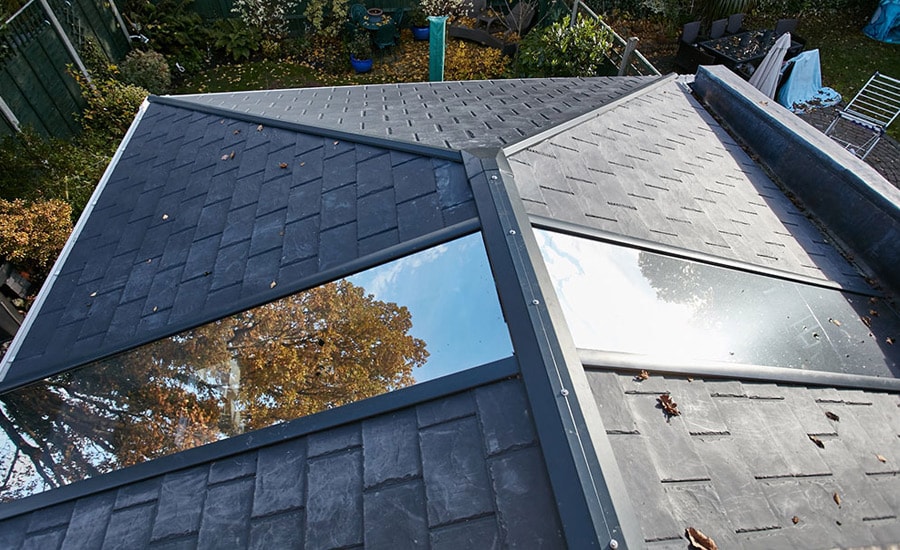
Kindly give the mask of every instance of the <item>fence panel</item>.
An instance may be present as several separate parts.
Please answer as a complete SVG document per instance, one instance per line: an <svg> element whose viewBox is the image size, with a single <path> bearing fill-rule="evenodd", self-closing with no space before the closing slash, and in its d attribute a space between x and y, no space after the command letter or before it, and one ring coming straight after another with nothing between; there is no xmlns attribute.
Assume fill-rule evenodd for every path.
<svg viewBox="0 0 900 550"><path fill-rule="evenodd" d="M130 49L128 40L115 18L114 14L109 5L99 0L49 0L50 5L62 22L67 34L80 52L84 45L84 37L91 35L112 63L117 63L123 59ZM63 13L65 13L65 22L63 22ZM80 35L77 42L76 34Z"/></svg>

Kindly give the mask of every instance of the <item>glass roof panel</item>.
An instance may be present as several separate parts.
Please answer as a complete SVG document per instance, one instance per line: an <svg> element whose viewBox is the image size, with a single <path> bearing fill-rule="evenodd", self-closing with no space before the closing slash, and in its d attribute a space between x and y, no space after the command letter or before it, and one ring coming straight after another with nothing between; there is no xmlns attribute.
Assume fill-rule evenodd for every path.
<svg viewBox="0 0 900 550"><path fill-rule="evenodd" d="M900 336L900 322L892 309L878 299L742 271L735 270L543 230L536 230L537 238L575 343L579 348L657 356L672 360L703 360L816 370L864 375L896 377L900 374L900 347L892 343Z"/></svg>
<svg viewBox="0 0 900 550"><path fill-rule="evenodd" d="M13 391L0 396L0 501L15 499L156 458L370 397L512 355L512 347L480 234L474 234L211 323Z"/></svg>

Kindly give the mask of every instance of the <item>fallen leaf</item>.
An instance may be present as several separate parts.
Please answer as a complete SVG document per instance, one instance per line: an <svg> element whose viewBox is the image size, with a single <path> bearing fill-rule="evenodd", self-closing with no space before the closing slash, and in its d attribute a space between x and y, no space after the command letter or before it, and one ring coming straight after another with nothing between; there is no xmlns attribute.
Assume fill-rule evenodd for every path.
<svg viewBox="0 0 900 550"><path fill-rule="evenodd" d="M800 518L797 516L793 516L792 519L792 523L796 525L797 524L800 522Z"/></svg>
<svg viewBox="0 0 900 550"><path fill-rule="evenodd" d="M686 535L692 548L698 550L717 550L718 548L714 540L693 527L686 528Z"/></svg>
<svg viewBox="0 0 900 550"><path fill-rule="evenodd" d="M233 135L237 135L242 131L239 129L237 129L233 131Z"/></svg>
<svg viewBox="0 0 900 550"><path fill-rule="evenodd" d="M157 305L156 307L155 305L152 310L154 312L156 312L158 309Z"/></svg>
<svg viewBox="0 0 900 550"><path fill-rule="evenodd" d="M263 125L261 124L257 126L257 130L258 132L263 130Z"/></svg>
<svg viewBox="0 0 900 550"><path fill-rule="evenodd" d="M233 159L235 157L235 153L236 152L232 151L229 156L229 159Z"/></svg>
<svg viewBox="0 0 900 550"><path fill-rule="evenodd" d="M880 316L877 310L871 309L870 309L869 312L870 315L874 317Z"/></svg>
<svg viewBox="0 0 900 550"><path fill-rule="evenodd" d="M691 381L692 383L694 379L692 377L688 377L687 380L690 384Z"/></svg>
<svg viewBox="0 0 900 550"><path fill-rule="evenodd" d="M304 167L306 163L305 162L301 162L300 164L301 168L303 165Z"/></svg>
<svg viewBox="0 0 900 550"><path fill-rule="evenodd" d="M339 143L339 141L334 141L333 143L334 145L338 145Z"/></svg>
<svg viewBox="0 0 900 550"><path fill-rule="evenodd" d="M892 345L894 344L895 340L891 337L886 337L885 341L886 341L887 344Z"/></svg>
<svg viewBox="0 0 900 550"><path fill-rule="evenodd" d="M833 495L833 499L835 503L839 506L841 505L841 498L837 492L836 491Z"/></svg>
<svg viewBox="0 0 900 550"><path fill-rule="evenodd" d="M868 327L871 328L871 318L867 316L862 316L861 319L864 324Z"/></svg>
<svg viewBox="0 0 900 550"><path fill-rule="evenodd" d="M221 157L221 160L228 160L229 158L228 154L226 154Z"/></svg>
<svg viewBox="0 0 900 550"><path fill-rule="evenodd" d="M272 281L270 285L270 288L273 288L278 284L274 281Z"/></svg>
<svg viewBox="0 0 900 550"><path fill-rule="evenodd" d="M829 321L835 325L837 326L841 326L842 325L841 322L835 319L831 318L829 318Z"/></svg>
<svg viewBox="0 0 900 550"><path fill-rule="evenodd" d="M288 166L288 164L283 162L279 164L279 167L282 169L286 169Z"/></svg>
<svg viewBox="0 0 900 550"><path fill-rule="evenodd" d="M92 297L95 297L97 294L96 290L95 292L93 292L88 296Z"/></svg>
<svg viewBox="0 0 900 550"><path fill-rule="evenodd" d="M817 436L813 435L808 435L809 439L819 447L823 449L826 448L824 444Z"/></svg>
<svg viewBox="0 0 900 550"><path fill-rule="evenodd" d="M639 374L635 376L635 381L643 381L649 379L649 372L645 370L641 370Z"/></svg>
<svg viewBox="0 0 900 550"><path fill-rule="evenodd" d="M826 410L825 415L828 419L835 421L836 423L840 420L839 416L832 412Z"/></svg>
<svg viewBox="0 0 900 550"><path fill-rule="evenodd" d="M659 407L662 408L666 415L670 417L673 416L679 416L680 412L677 408L677 403L672 400L670 394L667 393L660 395L657 399Z"/></svg>
<svg viewBox="0 0 900 550"><path fill-rule="evenodd" d="M879 454L877 454L876 457L880 462L884 463L886 462L886 458L883 456Z"/></svg>
<svg viewBox="0 0 900 550"><path fill-rule="evenodd" d="M163 220L166 220L170 217L166 214L163 214L162 217Z"/></svg>

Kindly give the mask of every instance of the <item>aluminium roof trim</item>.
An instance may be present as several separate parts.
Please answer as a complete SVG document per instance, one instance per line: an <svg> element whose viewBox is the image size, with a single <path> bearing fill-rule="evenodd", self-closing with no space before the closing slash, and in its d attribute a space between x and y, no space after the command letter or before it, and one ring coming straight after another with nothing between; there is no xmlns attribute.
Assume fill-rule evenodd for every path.
<svg viewBox="0 0 900 550"><path fill-rule="evenodd" d="M47 279L40 290L33 304L0 363L0 382L5 380L11 364L15 359L17 353L50 292L53 285L96 205L120 159L124 151L130 142L149 106L148 99L144 99L132 123L118 147L100 179L73 230L53 266Z"/></svg>
<svg viewBox="0 0 900 550"><path fill-rule="evenodd" d="M622 352L603 351L579 348L578 354L585 368L641 371L702 377L711 377L735 380L758 380L773 383L788 383L882 391L900 394L900 379L892 378L828 372L823 371L704 360L675 360L657 355L645 355Z"/></svg>
<svg viewBox="0 0 900 550"><path fill-rule="evenodd" d="M675 73L671 73L640 86L622 96L615 99L589 112L554 126L536 134L518 141L504 148L503 151L506 156L511 156L562 133L600 116L630 101L635 97L666 85L680 77Z"/></svg>
<svg viewBox="0 0 900 550"><path fill-rule="evenodd" d="M462 162L460 154L458 150L421 144L398 139L379 138L351 132L331 129L317 126L261 116L214 106L205 105L182 100L174 96L151 96L147 99L152 103L171 106L252 123L260 124L284 130L338 140L350 142L357 144L456 162Z"/></svg>
<svg viewBox="0 0 900 550"><path fill-rule="evenodd" d="M883 297L883 293L869 287L863 286L850 287L835 281L807 276L791 272L712 255L706 253L619 234L537 215L529 215L534 228L556 231L576 237L583 237L602 242L621 245L637 249L729 269L840 291L866 296Z"/></svg>

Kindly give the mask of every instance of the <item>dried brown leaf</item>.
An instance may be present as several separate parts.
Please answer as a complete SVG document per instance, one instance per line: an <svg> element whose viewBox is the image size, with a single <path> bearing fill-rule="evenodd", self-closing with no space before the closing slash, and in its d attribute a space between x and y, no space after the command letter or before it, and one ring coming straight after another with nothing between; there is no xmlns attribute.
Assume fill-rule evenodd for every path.
<svg viewBox="0 0 900 550"><path fill-rule="evenodd" d="M650 376L648 371L644 370L641 370L638 375L635 376L635 381L643 381L649 379Z"/></svg>
<svg viewBox="0 0 900 550"><path fill-rule="evenodd" d="M887 459L882 455L878 454L876 454L876 457L880 462L885 463Z"/></svg>
<svg viewBox="0 0 900 550"><path fill-rule="evenodd" d="M841 505L841 498L840 496L836 491L833 495L833 499L835 503L839 506Z"/></svg>
<svg viewBox="0 0 900 550"><path fill-rule="evenodd" d="M871 318L867 316L862 316L861 319L864 324L868 327L871 328Z"/></svg>
<svg viewBox="0 0 900 550"><path fill-rule="evenodd" d="M288 167L288 163L283 162L279 164L279 167L282 169L286 169Z"/></svg>
<svg viewBox="0 0 900 550"><path fill-rule="evenodd" d="M830 411L825 411L825 416L829 419L836 422L840 421L840 417L836 414Z"/></svg>
<svg viewBox="0 0 900 550"><path fill-rule="evenodd" d="M688 527L685 534L689 541L692 549L701 550L719 550L714 540L697 529L692 527Z"/></svg>
<svg viewBox="0 0 900 550"><path fill-rule="evenodd" d="M232 151L229 155L229 159L233 159L235 156L235 151Z"/></svg>
<svg viewBox="0 0 900 550"><path fill-rule="evenodd" d="M97 296L97 292L95 291L93 292L88 296L93 297Z"/></svg>
<svg viewBox="0 0 900 550"><path fill-rule="evenodd" d="M814 435L808 435L809 439L814 443L820 448L824 449L825 447L824 443L816 436Z"/></svg>
<svg viewBox="0 0 900 550"><path fill-rule="evenodd" d="M871 309L870 308L869 313L870 315L874 317L875 317L879 316L879 312L877 310Z"/></svg>
<svg viewBox="0 0 900 550"><path fill-rule="evenodd" d="M236 135L240 134L241 130L239 129L237 129L233 131L233 135Z"/></svg>
<svg viewBox="0 0 900 550"><path fill-rule="evenodd" d="M259 132L263 130L263 125L261 124L257 126L257 131Z"/></svg>
<svg viewBox="0 0 900 550"><path fill-rule="evenodd" d="M169 218L168 214L163 214L162 216L162 220L167 220Z"/></svg>
<svg viewBox="0 0 900 550"><path fill-rule="evenodd" d="M300 164L301 168L303 165L304 167L306 163L305 162L301 162Z"/></svg>
<svg viewBox="0 0 900 550"><path fill-rule="evenodd" d="M800 518L797 516L793 516L791 520L793 524L797 525L800 521Z"/></svg>
<svg viewBox="0 0 900 550"><path fill-rule="evenodd" d="M229 158L228 154L226 154L221 157L221 160L228 160Z"/></svg>
<svg viewBox="0 0 900 550"><path fill-rule="evenodd" d="M829 322L830 322L837 326L841 326L842 324L839 320L831 318L829 318Z"/></svg>
<svg viewBox="0 0 900 550"><path fill-rule="evenodd" d="M270 288L275 288L277 286L277 282L276 281L272 281L270 285Z"/></svg>
<svg viewBox="0 0 900 550"><path fill-rule="evenodd" d="M662 408L666 415L670 417L673 416L679 416L680 412L677 408L677 403L672 400L670 394L666 393L661 395L657 398L659 408Z"/></svg>
<svg viewBox="0 0 900 550"><path fill-rule="evenodd" d="M894 338L890 337L886 337L885 341L886 341L887 344L892 345L896 342L895 341Z"/></svg>

